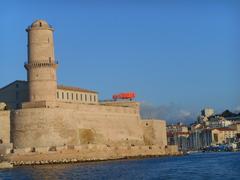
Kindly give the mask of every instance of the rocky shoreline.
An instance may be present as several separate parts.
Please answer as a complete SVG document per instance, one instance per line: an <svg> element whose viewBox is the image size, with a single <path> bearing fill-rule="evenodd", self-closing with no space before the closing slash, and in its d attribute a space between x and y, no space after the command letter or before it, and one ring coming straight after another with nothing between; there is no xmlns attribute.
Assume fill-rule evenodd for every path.
<svg viewBox="0 0 240 180"><path fill-rule="evenodd" d="M13 166L34 165L58 164L79 163L86 162L109 161L115 160L132 159L138 159L159 157L172 156L179 156L184 154L182 152L174 151L170 148L171 149L161 149L157 146L145 146L141 147L130 147L126 148L126 147L117 148L112 148L94 149L96 148L78 150L74 149L70 150L65 150L50 152L41 153L39 152L33 152L11 153L6 155L2 161L7 162Z"/></svg>
<svg viewBox="0 0 240 180"><path fill-rule="evenodd" d="M133 156L119 158L117 159L88 159L82 160L74 158L75 159L65 159L57 160L53 160L29 161L17 161L5 162L3 163L8 163L12 165L12 167L17 166L24 166L41 165L46 165L63 164L70 164L77 163L94 162L111 161L123 160L134 159L139 159L152 158L156 158L172 156L181 156L184 154L180 154L178 155L153 155L143 156L139 156L131 157Z"/></svg>

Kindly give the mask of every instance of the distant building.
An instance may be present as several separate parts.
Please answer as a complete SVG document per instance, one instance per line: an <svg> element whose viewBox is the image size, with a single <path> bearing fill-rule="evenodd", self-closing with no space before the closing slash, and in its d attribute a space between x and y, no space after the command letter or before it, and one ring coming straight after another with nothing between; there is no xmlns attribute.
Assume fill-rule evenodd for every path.
<svg viewBox="0 0 240 180"><path fill-rule="evenodd" d="M240 123L235 123L237 124L233 124L229 126L231 128L235 130L236 130L237 133L240 134Z"/></svg>
<svg viewBox="0 0 240 180"><path fill-rule="evenodd" d="M229 128L215 128L211 130L212 140L212 144L223 144L231 142L231 141L236 135L237 131L233 129Z"/></svg>
<svg viewBox="0 0 240 180"><path fill-rule="evenodd" d="M183 151L187 151L188 149L188 141L189 133L188 128L187 126L182 124L183 123L179 123L175 125L168 125L167 128L167 134L168 144L171 145L177 145L179 149L179 150Z"/></svg>
<svg viewBox="0 0 240 180"><path fill-rule="evenodd" d="M220 128L227 127L233 124L233 122L224 118L225 117L219 116L213 116L204 124L208 127L213 128Z"/></svg>
<svg viewBox="0 0 240 180"><path fill-rule="evenodd" d="M195 123L191 124L189 128L179 123L176 125L171 125L167 126L167 130L168 144L178 145L180 150L199 150L211 146L219 145L223 144L227 144L232 146L234 144L239 144L240 148L240 119L239 114L231 113L228 109L221 114L215 114L213 109L208 108L202 110L200 115Z"/></svg>
<svg viewBox="0 0 240 180"><path fill-rule="evenodd" d="M198 150L206 147L209 146L221 144L228 144L233 142L235 137L236 137L237 131L231 128L197 128L191 132L189 138L189 146L191 150Z"/></svg>
<svg viewBox="0 0 240 180"><path fill-rule="evenodd" d="M203 128L201 124L196 124L191 126L191 130L189 136L189 150L199 150L202 146L202 142L201 133Z"/></svg>
<svg viewBox="0 0 240 180"><path fill-rule="evenodd" d="M198 123L204 123L210 120L209 119L209 118L214 115L214 109L208 108L206 108L202 110L201 113L201 114L198 118Z"/></svg>
<svg viewBox="0 0 240 180"><path fill-rule="evenodd" d="M214 113L214 109L208 108L206 108L201 111L201 115L207 117L207 118L213 115Z"/></svg>

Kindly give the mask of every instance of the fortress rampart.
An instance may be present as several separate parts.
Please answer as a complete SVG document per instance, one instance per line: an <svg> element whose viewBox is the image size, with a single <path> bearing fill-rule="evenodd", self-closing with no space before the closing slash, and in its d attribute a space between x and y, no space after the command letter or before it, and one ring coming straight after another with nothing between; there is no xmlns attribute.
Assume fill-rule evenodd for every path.
<svg viewBox="0 0 240 180"><path fill-rule="evenodd" d="M2 147L6 149L5 153L9 154L8 159L12 161L21 162L33 161L38 160L46 162L49 160L61 160L62 157L80 160L100 160L115 159L127 157L145 156L175 154L179 153L175 147L167 147L166 130L166 122L161 120L142 120L139 111L139 103L132 101L105 101L99 102L97 92L79 88L64 86L57 86L57 78L56 74L57 64L54 56L53 33L53 28L42 20L37 20L27 29L28 35L28 61L25 65L28 75L28 81L16 81L0 89L0 100L4 100L7 106L0 109L0 138L2 145L0 145L0 153ZM10 107L8 111L6 107Z"/></svg>
<svg viewBox="0 0 240 180"><path fill-rule="evenodd" d="M30 108L17 110L12 113L11 121L12 123L12 141L15 148L38 147L71 145L94 144L135 144L133 145L143 144L143 139L140 119L138 110L136 108L103 106L104 105L90 105L67 103L57 103L58 107L54 108Z"/></svg>

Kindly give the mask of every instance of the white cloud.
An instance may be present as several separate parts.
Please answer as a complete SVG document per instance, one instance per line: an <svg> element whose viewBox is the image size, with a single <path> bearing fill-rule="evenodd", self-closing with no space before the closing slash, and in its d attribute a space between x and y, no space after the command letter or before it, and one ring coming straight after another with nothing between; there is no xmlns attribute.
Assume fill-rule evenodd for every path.
<svg viewBox="0 0 240 180"><path fill-rule="evenodd" d="M196 114L193 113L173 103L168 105L162 105L157 107L150 104L144 103L142 103L141 106L141 114L142 118L152 118L163 119L167 121L169 123L183 122L184 123L191 123L195 121L196 119Z"/></svg>
<svg viewBox="0 0 240 180"><path fill-rule="evenodd" d="M239 113L240 113L240 105L238 106L234 109L234 112Z"/></svg>

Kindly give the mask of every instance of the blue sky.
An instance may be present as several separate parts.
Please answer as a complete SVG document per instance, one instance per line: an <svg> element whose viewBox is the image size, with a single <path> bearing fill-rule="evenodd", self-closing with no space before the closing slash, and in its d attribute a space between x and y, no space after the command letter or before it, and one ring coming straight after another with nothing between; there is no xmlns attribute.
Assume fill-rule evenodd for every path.
<svg viewBox="0 0 240 180"><path fill-rule="evenodd" d="M58 80L59 84L83 87L99 91L101 99L108 99L115 93L129 91L136 91L138 100L146 105L177 109L174 116L168 118L177 119L182 114L193 117L204 107L212 107L219 111L226 109L234 110L240 107L240 90L239 75L240 59L239 40L240 28L239 23L240 1L235 0L183 1L126 0L118 1L95 1L91 0L85 1L69 0L49 1L45 0L37 1L1 1L0 8L1 27L0 32L0 68L0 87L17 79L26 79L26 73L23 65L27 58L27 35L24 29L36 19L44 19L54 27L55 49L56 58L60 64L58 71Z"/></svg>

